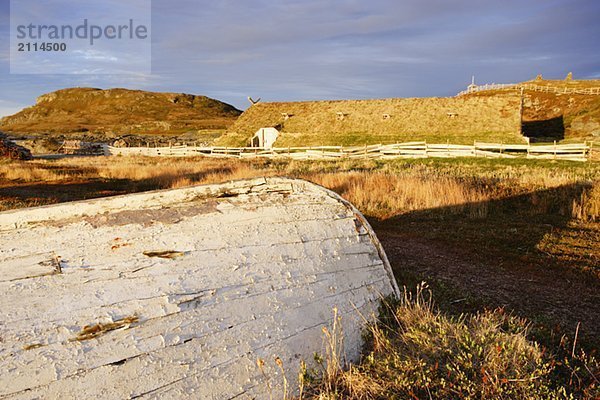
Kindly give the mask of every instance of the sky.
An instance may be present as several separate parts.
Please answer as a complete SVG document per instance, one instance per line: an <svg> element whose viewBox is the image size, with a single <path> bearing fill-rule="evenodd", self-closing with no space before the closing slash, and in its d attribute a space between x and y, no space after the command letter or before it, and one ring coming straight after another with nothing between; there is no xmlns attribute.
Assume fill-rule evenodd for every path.
<svg viewBox="0 0 600 400"><path fill-rule="evenodd" d="M474 74L477 83L512 83L531 79L541 73L547 78L563 79L571 70L576 78L600 78L600 0L325 0L151 0L151 68L138 72L99 74L89 69L69 74L10 74L10 0L0 0L0 116L8 115L35 103L35 98L41 94L68 87L125 88L206 95L229 103L241 109L248 108L247 95L267 101L285 101L406 97L452 96L467 86ZM72 3L55 11L58 16L81 16L80 0L52 0ZM85 15L106 12L106 4L86 8ZM123 52L112 55L114 59L128 56ZM71 65L81 62L72 58Z"/></svg>

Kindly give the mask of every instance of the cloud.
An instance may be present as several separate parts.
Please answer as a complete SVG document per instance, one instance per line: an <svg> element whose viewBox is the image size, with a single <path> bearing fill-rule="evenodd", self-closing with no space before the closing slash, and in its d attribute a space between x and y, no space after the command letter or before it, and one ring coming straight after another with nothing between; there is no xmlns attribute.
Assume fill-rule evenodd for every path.
<svg viewBox="0 0 600 400"><path fill-rule="evenodd" d="M246 108L246 95L261 97L266 100L284 100L452 95L465 86L473 73L479 82L513 82L531 78L541 72L545 76L563 77L569 70L579 77L598 77L597 39L600 35L600 25L594 20L600 13L600 2L585 0L506 0L502 2L483 2L479 0L368 0L264 0L200 2L196 0L180 0L175 7L170 0L153 0L152 31L152 73L99 75L92 64L116 62L132 65L139 61L126 51L100 47L97 53L80 53L73 59L78 75L61 75L20 77L2 72L7 59L0 48L0 97L12 97L24 102L43 92L66 86L124 87L205 94ZM106 16L110 8L95 6L95 2L86 2L88 9L63 9L62 13ZM0 21L0 34L7 29Z"/></svg>

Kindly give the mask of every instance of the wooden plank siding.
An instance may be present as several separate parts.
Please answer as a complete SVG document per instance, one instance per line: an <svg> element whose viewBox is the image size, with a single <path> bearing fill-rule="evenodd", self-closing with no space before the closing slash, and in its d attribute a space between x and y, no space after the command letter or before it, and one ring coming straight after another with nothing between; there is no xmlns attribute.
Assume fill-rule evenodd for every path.
<svg viewBox="0 0 600 400"><path fill-rule="evenodd" d="M265 178L83 201L0 213L0 338L0 397L10 399L63 398L178 398L228 399L244 395L250 398L282 398L283 377L274 357L280 357L291 392L295 391L301 359L314 366L313 353L324 353L322 328L332 329L335 312L342 320L345 355L350 362L358 360L362 344L363 318L374 319L381 296L400 294L383 249L365 218L351 205L332 192L306 181L278 178ZM259 359L265 360L264 373L256 366Z"/></svg>

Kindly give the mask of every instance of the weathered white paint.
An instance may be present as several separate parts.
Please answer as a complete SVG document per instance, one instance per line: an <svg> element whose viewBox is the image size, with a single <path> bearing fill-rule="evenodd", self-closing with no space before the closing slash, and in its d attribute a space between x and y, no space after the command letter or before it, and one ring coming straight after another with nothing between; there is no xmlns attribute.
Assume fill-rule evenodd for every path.
<svg viewBox="0 0 600 400"><path fill-rule="evenodd" d="M342 317L347 359L356 361L361 347L362 317L373 318L380 296L399 293L385 254L369 225L355 208L330 191L304 181L272 178L137 194L0 213L0 397L24 399L45 398L192 398L196 399L269 398L265 375L255 366L258 358L264 359L274 398L281 398L283 379L274 359L280 356L291 390L296 388L299 363L303 359L310 363L315 352L323 352L322 327L332 324L334 306ZM161 251L172 258L149 257Z"/></svg>
<svg viewBox="0 0 600 400"><path fill-rule="evenodd" d="M252 139L252 147L272 148L279 135L279 131L272 127L268 128L260 128L254 135Z"/></svg>

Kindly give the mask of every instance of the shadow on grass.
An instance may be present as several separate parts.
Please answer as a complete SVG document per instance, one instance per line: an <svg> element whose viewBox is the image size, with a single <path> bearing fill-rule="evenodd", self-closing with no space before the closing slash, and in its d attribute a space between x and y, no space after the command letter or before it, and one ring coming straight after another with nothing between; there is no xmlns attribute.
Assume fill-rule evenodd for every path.
<svg viewBox="0 0 600 400"><path fill-rule="evenodd" d="M446 311L457 314L501 307L528 318L537 324L539 336L549 335L551 339L541 337L542 341L557 341L564 332L573 336L578 322L581 322L580 338L596 349L600 344L600 249L597 241L598 235L590 234L590 230L598 232L599 223L584 226L571 218L572 203L580 199L587 186L578 184L537 191L498 200L412 212L381 221L371 221L382 242L400 285L411 287L423 280L431 283L438 306ZM569 235L570 246L576 247L577 257L565 258L540 250L542 244L562 235Z"/></svg>
<svg viewBox="0 0 600 400"><path fill-rule="evenodd" d="M127 179L74 179L70 181L61 181L42 183L13 184L9 186L0 187L0 201L9 201L14 204L31 205L50 204L60 202L74 201L125 194L153 190L170 188L183 178L191 183L200 182L207 176L213 174L231 174L232 168L210 168L202 172L182 175L166 174L139 180Z"/></svg>

